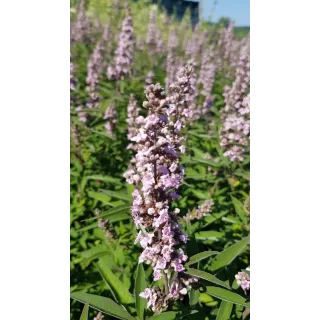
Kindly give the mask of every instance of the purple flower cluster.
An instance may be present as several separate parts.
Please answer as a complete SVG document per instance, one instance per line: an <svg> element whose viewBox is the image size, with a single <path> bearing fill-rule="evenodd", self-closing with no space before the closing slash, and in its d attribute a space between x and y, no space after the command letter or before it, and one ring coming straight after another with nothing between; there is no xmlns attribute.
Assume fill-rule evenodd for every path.
<svg viewBox="0 0 320 320"><path fill-rule="evenodd" d="M133 60L134 48L133 24L131 16L129 10L128 10L127 14L122 24L122 29L119 36L118 44L117 48L115 52L114 64L109 66L107 70L107 75L109 79L118 80L124 75L129 74Z"/></svg>
<svg viewBox="0 0 320 320"><path fill-rule="evenodd" d="M170 96L166 98L169 104L169 108L176 108L179 120L184 126L188 123L194 119L195 100L196 94L194 66L190 61L186 66L179 71L176 77L177 81L169 86Z"/></svg>
<svg viewBox="0 0 320 320"><path fill-rule="evenodd" d="M136 239L144 249L139 258L139 263L145 262L153 266L153 279L157 281L164 277L165 287L164 291L157 287L147 288L140 296L148 299L148 306L155 312L159 312L168 305L169 301L181 299L187 294L187 285L196 280L182 272L184 268L184 263L188 258L180 247L177 251L176 247L182 243L186 243L188 239L187 235L181 231L181 226L178 222L179 209L170 210L169 204L179 197L177 192L183 178L184 171L179 162L180 154L185 152L184 139L179 134L184 125L179 116L178 106L179 102L179 95L176 95L175 88L184 85L185 79L178 78L178 82L170 86L171 97L166 98L163 88L158 84L149 86L145 91L147 99L142 105L149 111L146 117L139 116L136 120L140 127L136 135L130 139L137 143L137 152L135 156L135 168L124 175L135 184L135 189L132 195L133 199L132 214L136 226L140 231Z"/></svg>
<svg viewBox="0 0 320 320"><path fill-rule="evenodd" d="M250 289L250 279L249 275L245 272L238 272L235 276L237 283L243 289L245 293Z"/></svg>
<svg viewBox="0 0 320 320"><path fill-rule="evenodd" d="M81 105L80 105L76 107L76 111L78 112L78 117L81 122L86 123L87 121L87 116L86 112L82 111L83 110L83 106Z"/></svg>
<svg viewBox="0 0 320 320"><path fill-rule="evenodd" d="M116 127L117 123L117 114L116 109L114 104L110 104L105 111L104 117L103 119L107 120L105 124L105 128L108 134L113 137L115 136L114 131Z"/></svg>
<svg viewBox="0 0 320 320"><path fill-rule="evenodd" d="M102 72L103 50L102 40L99 40L93 52L90 57L88 64L88 71L86 79L86 90L89 96L86 105L89 109L90 108L98 107L100 99L98 89L98 85L100 76Z"/></svg>
<svg viewBox="0 0 320 320"><path fill-rule="evenodd" d="M197 209L193 210L185 216L183 217L186 221L199 220L203 217L207 215L211 210L213 205L214 205L214 203L211 199L209 200L205 200L203 204L200 205Z"/></svg>
<svg viewBox="0 0 320 320"><path fill-rule="evenodd" d="M71 60L72 56L70 54L70 105L73 105L76 101L76 95L74 93L77 84L77 80L74 74L75 67L72 61Z"/></svg>
<svg viewBox="0 0 320 320"><path fill-rule="evenodd" d="M220 36L218 41L217 54L217 65L220 69L224 67L225 67L225 63L230 63L230 56L232 51L233 41L233 27L234 23L232 21L227 28L223 28L220 33Z"/></svg>
<svg viewBox="0 0 320 320"><path fill-rule="evenodd" d="M145 77L145 81L146 87L145 88L153 82L154 73L153 71L149 71L147 74L146 79Z"/></svg>
<svg viewBox="0 0 320 320"><path fill-rule="evenodd" d="M191 37L187 42L185 48L186 55L190 56L191 60L197 61L202 52L204 43L207 36L207 32L205 30L201 35L199 32L199 25L197 24L194 29Z"/></svg>
<svg viewBox="0 0 320 320"><path fill-rule="evenodd" d="M85 8L85 0L81 0L79 4L79 8L76 20L72 26L71 27L71 40L79 42L84 41L87 37L90 31L90 22L88 16L86 15Z"/></svg>
<svg viewBox="0 0 320 320"><path fill-rule="evenodd" d="M129 103L127 109L127 117L126 121L128 125L128 130L127 137L129 141L137 134L137 129L138 131L136 120L139 116L141 109L142 108L138 107L137 102L133 94L130 94ZM129 144L128 149L135 149L135 145L131 144Z"/></svg>
<svg viewBox="0 0 320 320"><path fill-rule="evenodd" d="M214 48L215 47L211 46L206 50L204 51L202 55L200 73L199 77L198 82L202 87L201 94L206 98L210 96L214 82L216 69L214 62Z"/></svg>
<svg viewBox="0 0 320 320"><path fill-rule="evenodd" d="M105 58L110 54L110 50L111 46L110 45L111 35L110 28L109 24L106 24L101 39L97 43L95 48L89 59L87 68L88 70L86 80L86 89L88 96L87 103L86 101L86 106L91 109L92 108L99 107L100 97L98 87L99 81L103 71L104 67L106 67Z"/></svg>
<svg viewBox="0 0 320 320"><path fill-rule="evenodd" d="M243 51L236 72L236 78L231 87L225 87L224 97L225 101L225 106L221 113L223 124L220 134L221 141L220 145L226 150L224 154L227 157L232 161L237 161L241 162L244 160L243 156L249 143L250 129L250 57L249 46L247 50Z"/></svg>
<svg viewBox="0 0 320 320"><path fill-rule="evenodd" d="M154 9L150 11L150 17L149 21L148 30L146 41L146 45L147 43L149 47L149 53L151 56L152 59L156 53L160 52L164 52L165 48L165 45L161 35L161 32L157 25L156 20L156 10Z"/></svg>
<svg viewBox="0 0 320 320"><path fill-rule="evenodd" d="M169 85L174 82L176 75L176 74L180 68L179 62L177 54L177 48L179 44L179 43L175 30L171 30L169 34L168 45L167 44L168 50L168 52L166 66L166 77L165 81L166 91L167 93L169 89Z"/></svg>

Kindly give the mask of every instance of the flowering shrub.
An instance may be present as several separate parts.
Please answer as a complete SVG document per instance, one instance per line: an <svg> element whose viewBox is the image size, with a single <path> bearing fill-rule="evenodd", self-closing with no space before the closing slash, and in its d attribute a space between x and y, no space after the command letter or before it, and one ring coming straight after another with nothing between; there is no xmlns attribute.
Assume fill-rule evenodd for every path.
<svg viewBox="0 0 320 320"><path fill-rule="evenodd" d="M217 25L200 24L193 27L187 14L180 22L172 15L146 1L96 0L87 3L81 1L72 9L70 70L71 156L71 242L71 318L97 319L204 319L244 319L250 311L250 257L249 252L250 216L249 193L250 154L249 145L250 123L250 58L249 35L241 39L234 37L237 29L232 23L226 29Z"/></svg>

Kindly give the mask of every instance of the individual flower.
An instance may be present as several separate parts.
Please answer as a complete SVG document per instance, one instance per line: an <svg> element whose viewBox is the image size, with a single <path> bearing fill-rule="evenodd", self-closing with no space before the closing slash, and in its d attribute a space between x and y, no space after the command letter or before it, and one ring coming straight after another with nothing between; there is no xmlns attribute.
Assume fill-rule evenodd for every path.
<svg viewBox="0 0 320 320"><path fill-rule="evenodd" d="M101 312L97 312L99 313L92 319L95 320L103 320L104 318L104 317Z"/></svg>

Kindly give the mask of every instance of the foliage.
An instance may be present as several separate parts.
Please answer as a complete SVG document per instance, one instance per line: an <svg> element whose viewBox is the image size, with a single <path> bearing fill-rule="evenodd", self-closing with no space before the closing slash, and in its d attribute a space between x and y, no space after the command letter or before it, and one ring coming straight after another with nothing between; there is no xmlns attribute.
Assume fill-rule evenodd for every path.
<svg viewBox="0 0 320 320"><path fill-rule="evenodd" d="M234 76L224 70L217 72L211 94L215 96L213 110L190 125L187 131L187 151L180 160L185 169L184 182L179 191L180 197L172 205L180 209L179 220L190 239L186 246L186 251L189 258L185 272L200 278L198 285L192 288L185 299L172 305L170 309L158 315L153 314L139 294L146 287L152 283L152 266L137 264L142 249L134 243L137 232L131 217L132 194L133 188L123 177L135 152L127 148L127 109L130 93L134 94L138 105L142 106L144 98L145 77L151 69L154 73L153 81L164 85L166 74L166 52L151 58L147 50L135 49L132 73L118 81L108 80L105 69L99 82L100 104L98 108L85 110L89 116L86 123L79 121L79 111L74 106L86 104L86 86L87 64L102 30L92 33L89 41L74 42L71 47L72 61L75 66L74 74L77 82L74 92L77 98L76 105L71 105L70 158L70 238L71 298L71 319L92 319L99 310L105 315L105 319L223 319L242 319L243 314L248 314L250 296L240 288L235 279L236 273L250 266L249 255L250 212L248 207L250 188L250 156L247 152L242 163L232 162L223 155L224 151L220 146L219 130L221 126L220 111L224 107L223 89L234 81ZM108 22L112 30L112 57L117 45L117 38L126 9L115 10L115 0L92 0L85 5L88 15L92 22L97 14L102 26ZM133 19L135 40L146 38L151 1L133 1L130 5ZM180 42L178 55L186 64L187 58L184 54L183 43L192 33L192 28L188 24L188 18L179 22L172 17L171 24L177 31ZM210 198L214 203L211 212L199 220L185 221L183 216ZM105 129L104 110L112 103L116 106L117 120L114 136L110 136ZM165 43L168 39L169 30L164 11L157 10L158 25ZM218 27L202 24L199 29L208 31L207 44L218 42ZM108 220L107 231L98 227L98 218ZM71 22L75 22L77 9L72 5ZM159 280L159 286L165 285ZM124 1L119 2L124 8Z"/></svg>

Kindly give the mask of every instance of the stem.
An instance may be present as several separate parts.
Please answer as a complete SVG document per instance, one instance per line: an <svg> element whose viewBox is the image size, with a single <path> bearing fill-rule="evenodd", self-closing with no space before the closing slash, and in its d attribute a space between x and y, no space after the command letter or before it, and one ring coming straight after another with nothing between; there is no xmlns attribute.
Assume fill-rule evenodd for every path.
<svg viewBox="0 0 320 320"><path fill-rule="evenodd" d="M168 278L166 273L164 273L164 280L165 292L167 296L169 293Z"/></svg>

